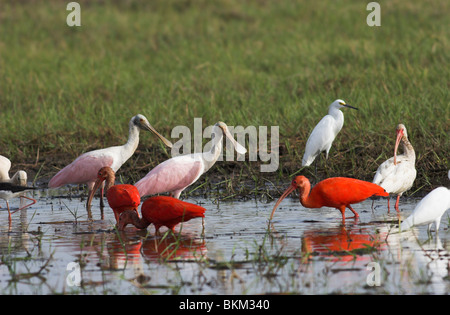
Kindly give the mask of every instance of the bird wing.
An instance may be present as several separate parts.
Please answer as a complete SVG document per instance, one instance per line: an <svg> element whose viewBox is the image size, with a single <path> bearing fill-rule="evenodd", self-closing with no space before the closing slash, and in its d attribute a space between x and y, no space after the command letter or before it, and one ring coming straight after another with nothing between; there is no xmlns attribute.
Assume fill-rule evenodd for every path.
<svg viewBox="0 0 450 315"><path fill-rule="evenodd" d="M109 204L111 208L119 210L124 207L133 209L137 209L140 203L140 196L138 191L136 187L132 185L126 184L121 184L119 185L115 185L108 189L107 194L107 199Z"/></svg>
<svg viewBox="0 0 450 315"><path fill-rule="evenodd" d="M401 193L411 188L413 184L416 177L417 172L415 168L413 163L401 155L397 157L397 165L394 165L393 157L387 160L380 165L373 179L373 183L377 184L384 188L388 193L397 194Z"/></svg>
<svg viewBox="0 0 450 315"><path fill-rule="evenodd" d="M166 192L170 192L183 189L195 182L203 173L204 169L203 163L193 155L187 155L183 156L178 156L170 159L160 164L154 168L143 178L135 184L139 191L141 196L151 195Z"/></svg>
<svg viewBox="0 0 450 315"><path fill-rule="evenodd" d="M372 196L386 196L388 195L383 188L378 185L368 182L352 178L336 177L324 180L320 182L311 190L310 197L322 200L324 205L336 207L343 205L347 205L360 202Z"/></svg>
<svg viewBox="0 0 450 315"><path fill-rule="evenodd" d="M148 199L143 203L141 211L143 216L149 221L155 223L168 223L170 222L174 224L178 223L182 221L187 221L195 217L204 217L204 213L206 209L198 205L182 201L178 199L167 196L155 196Z"/></svg>
<svg viewBox="0 0 450 315"><path fill-rule="evenodd" d="M302 161L302 166L309 166L320 153L321 152L329 149L336 136L337 133L334 132L334 118L330 115L325 115L319 122L315 127L311 133L307 141L305 148L305 152Z"/></svg>
<svg viewBox="0 0 450 315"><path fill-rule="evenodd" d="M65 167L56 174L50 181L48 185L50 188L54 188L59 187L63 185L70 184L81 184L95 181L97 176L99 169L105 166L111 167L113 163L113 157L105 154L92 154L92 152L88 152L80 156L70 164Z"/></svg>

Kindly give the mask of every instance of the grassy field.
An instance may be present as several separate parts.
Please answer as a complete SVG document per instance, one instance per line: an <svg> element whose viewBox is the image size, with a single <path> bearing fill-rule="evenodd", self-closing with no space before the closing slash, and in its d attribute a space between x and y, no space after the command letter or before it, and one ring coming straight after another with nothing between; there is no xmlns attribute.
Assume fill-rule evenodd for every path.
<svg viewBox="0 0 450 315"><path fill-rule="evenodd" d="M332 147L326 169L319 166L319 177L339 175L371 180L379 164L393 155L396 124L404 122L417 155L418 178L411 192L426 191L438 185L448 185L450 113L450 25L448 17L450 6L449 1L381 1L381 27L369 27L366 23L368 1L305 1L225 0L81 1L81 27L69 27L66 23L68 1L1 1L0 9L0 153L13 160L13 169L24 168L38 181L45 181L82 152L126 142L128 120L137 113L143 113L155 128L168 138L173 127L183 125L193 128L194 117L201 117L205 127L221 120L231 126L280 126L280 169L272 174L259 174L258 162L219 162L211 173L222 177L247 178L257 181L260 176L287 182L301 167L301 158L308 135L335 98L342 98L360 111L345 110L346 123ZM133 180L140 178L153 166L169 157L154 136L144 133L135 156L121 170ZM310 177L314 171L307 169L299 172Z"/></svg>

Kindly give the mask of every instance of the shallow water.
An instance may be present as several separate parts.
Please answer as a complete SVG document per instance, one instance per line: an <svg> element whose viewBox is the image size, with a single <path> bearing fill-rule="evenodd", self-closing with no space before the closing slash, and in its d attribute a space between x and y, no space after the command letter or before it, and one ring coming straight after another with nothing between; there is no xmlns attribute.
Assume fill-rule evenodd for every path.
<svg viewBox="0 0 450 315"><path fill-rule="evenodd" d="M270 226L268 220L275 200L265 203L258 200L219 202L201 199L187 199L186 201L202 204L207 210L203 228L201 218L194 219L175 229L182 232L175 237L161 229L162 235L154 237L154 227L149 227L148 231L139 231L129 225L121 234L114 230L114 217L111 208L105 207L102 220L97 198L93 202L94 221L87 220L84 197L67 197L67 190L42 190L34 193L37 203L13 215L12 226L8 227L7 212L2 202L0 212L3 218L0 230L1 263L0 268L0 285L2 294L47 294L51 293L110 294L249 294L282 293L323 294L333 293L406 294L445 294L449 292L449 259L450 235L447 214L443 217L438 238L429 239L426 225L400 234L389 234L389 230L399 222L395 209L388 213L386 199L375 200L373 212L371 200L353 206L360 215L358 220L348 218L344 227L341 223L341 213L334 208L304 209L296 198L286 198L278 209ZM402 218L407 218L419 200L403 199L400 204ZM10 201L11 207L17 209L20 202L18 198Z"/></svg>

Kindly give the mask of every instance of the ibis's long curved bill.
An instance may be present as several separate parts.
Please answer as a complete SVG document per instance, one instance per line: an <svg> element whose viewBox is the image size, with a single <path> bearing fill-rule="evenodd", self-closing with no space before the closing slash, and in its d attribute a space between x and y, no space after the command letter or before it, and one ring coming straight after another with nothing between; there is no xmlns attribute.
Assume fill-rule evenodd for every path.
<svg viewBox="0 0 450 315"><path fill-rule="evenodd" d="M275 211L284 198L286 197L296 189L296 187L291 184L289 187L282 195L278 200L275 205L273 209L269 220L272 220L273 216L275 212Z"/></svg>
<svg viewBox="0 0 450 315"><path fill-rule="evenodd" d="M401 140L403 136L403 133L401 129L397 131L397 135L394 151L394 165L398 164L397 163L396 160L398 147Z"/></svg>
<svg viewBox="0 0 450 315"><path fill-rule="evenodd" d="M102 179L97 179L91 192L90 193L89 197L88 195L87 206L87 210L90 211L91 205L92 200L95 194L95 193L102 184L104 180Z"/></svg>
<svg viewBox="0 0 450 315"><path fill-rule="evenodd" d="M144 129L149 131L155 134L164 144L170 148L173 146L171 142L159 133L149 124L146 123L142 125Z"/></svg>

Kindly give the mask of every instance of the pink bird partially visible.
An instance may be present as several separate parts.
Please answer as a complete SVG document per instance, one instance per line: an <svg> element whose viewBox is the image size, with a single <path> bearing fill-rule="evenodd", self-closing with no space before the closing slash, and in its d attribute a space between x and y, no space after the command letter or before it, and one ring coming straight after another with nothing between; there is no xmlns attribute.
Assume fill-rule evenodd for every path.
<svg viewBox="0 0 450 315"><path fill-rule="evenodd" d="M212 133L212 146L210 151L185 155L177 156L165 161L154 168L143 178L135 184L139 191L141 197L160 193L169 192L172 197L178 198L183 190L190 185L197 181L199 177L210 169L218 159L222 150L223 134L231 141L238 153L242 154L246 154L246 149L235 140L229 131L227 126L224 122L219 122L213 126Z"/></svg>
<svg viewBox="0 0 450 315"><path fill-rule="evenodd" d="M138 146L140 129L151 131L163 141L168 147L172 147L172 143L157 132L150 124L145 116L139 114L131 118L129 125L129 137L127 143L121 146L117 146L91 151L83 154L56 174L50 181L48 185L50 188L54 188L69 184L87 184L88 188L89 195L94 187L97 176L98 170L106 166L110 167L115 172L133 155ZM100 206L104 207L103 198L103 185L101 191ZM91 219L90 204L86 204L88 215Z"/></svg>

